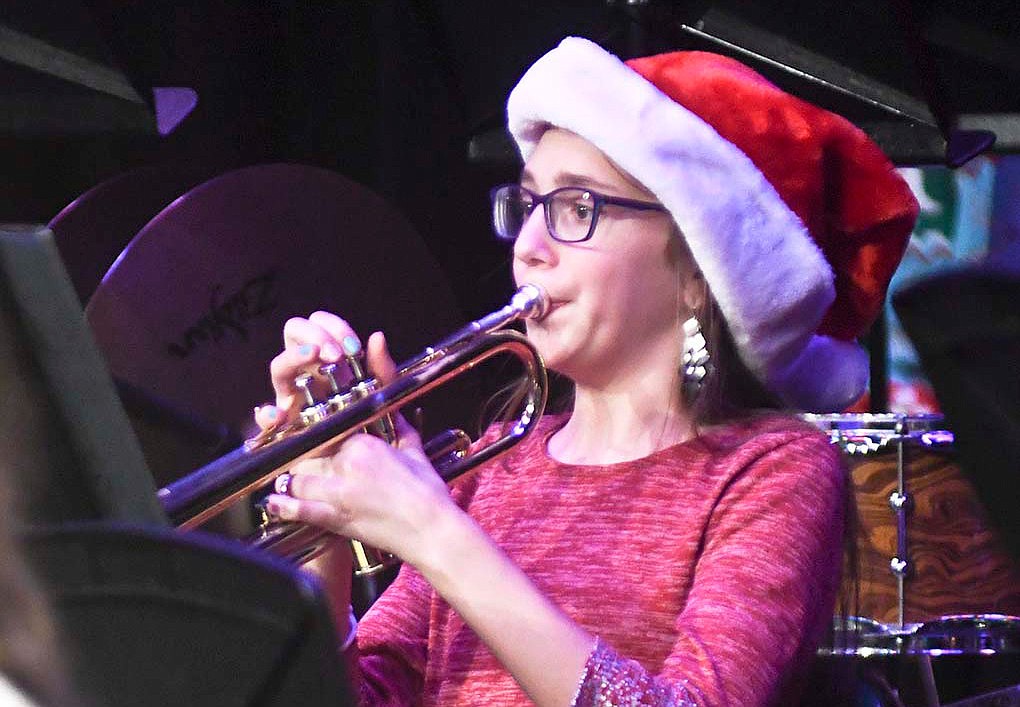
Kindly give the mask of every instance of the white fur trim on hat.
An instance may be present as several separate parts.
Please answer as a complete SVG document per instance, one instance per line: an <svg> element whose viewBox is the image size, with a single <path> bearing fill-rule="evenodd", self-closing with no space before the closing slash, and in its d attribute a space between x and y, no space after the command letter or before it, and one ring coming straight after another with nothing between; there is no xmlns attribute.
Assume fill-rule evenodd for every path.
<svg viewBox="0 0 1020 707"><path fill-rule="evenodd" d="M761 381L788 404L816 411L841 410L862 393L867 379L867 358L856 344L814 334L835 296L833 271L803 225L752 161L708 124L598 45L584 39L568 38L529 68L508 99L508 127L526 161L548 126L559 126L588 140L653 193L671 212L722 310L743 360Z"/></svg>

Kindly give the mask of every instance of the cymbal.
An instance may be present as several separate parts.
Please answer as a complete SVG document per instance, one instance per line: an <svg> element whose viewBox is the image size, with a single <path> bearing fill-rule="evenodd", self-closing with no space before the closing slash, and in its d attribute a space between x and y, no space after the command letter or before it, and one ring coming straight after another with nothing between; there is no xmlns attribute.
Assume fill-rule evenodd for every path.
<svg viewBox="0 0 1020 707"><path fill-rule="evenodd" d="M253 406L272 397L267 364L283 348L282 331L286 319L324 309L342 314L364 338L373 330L385 330L392 352L399 362L464 322L442 271L415 230L378 195L341 175L318 168L289 164L270 164L235 170L197 186L170 204L137 234L107 273L87 305L87 319L115 377L213 425L226 424L239 431L250 427Z"/></svg>
<svg viewBox="0 0 1020 707"><path fill-rule="evenodd" d="M64 207L48 224L79 299L86 303L105 274L134 236L158 213L186 190L214 176L213 168L199 160L192 160L182 164L166 165L149 165L126 171L97 184Z"/></svg>

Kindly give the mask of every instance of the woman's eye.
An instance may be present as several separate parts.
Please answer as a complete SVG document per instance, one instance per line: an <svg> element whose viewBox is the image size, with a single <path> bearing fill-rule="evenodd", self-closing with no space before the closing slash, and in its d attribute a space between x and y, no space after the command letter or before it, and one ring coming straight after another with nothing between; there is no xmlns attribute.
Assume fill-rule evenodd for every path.
<svg viewBox="0 0 1020 707"><path fill-rule="evenodd" d="M572 212L575 218L580 221L586 221L590 219L592 214L593 208L591 203L578 201L573 204Z"/></svg>
<svg viewBox="0 0 1020 707"><path fill-rule="evenodd" d="M571 196L568 203L570 218L578 222L587 222L591 220L594 210L594 203L590 195L586 192L580 192Z"/></svg>

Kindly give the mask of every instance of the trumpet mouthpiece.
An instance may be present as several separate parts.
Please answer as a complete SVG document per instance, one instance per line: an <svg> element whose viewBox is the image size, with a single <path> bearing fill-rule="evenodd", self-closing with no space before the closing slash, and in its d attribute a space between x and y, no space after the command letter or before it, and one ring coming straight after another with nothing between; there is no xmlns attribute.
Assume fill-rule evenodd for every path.
<svg viewBox="0 0 1020 707"><path fill-rule="evenodd" d="M549 309L549 298L544 289L539 286L531 284L525 284L520 287L511 298L510 305L520 313L521 318L539 320L543 318Z"/></svg>

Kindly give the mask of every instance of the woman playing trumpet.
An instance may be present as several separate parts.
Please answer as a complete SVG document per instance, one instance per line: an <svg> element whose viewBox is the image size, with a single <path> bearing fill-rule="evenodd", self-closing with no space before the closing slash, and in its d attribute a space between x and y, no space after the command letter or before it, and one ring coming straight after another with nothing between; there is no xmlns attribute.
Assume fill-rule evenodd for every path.
<svg viewBox="0 0 1020 707"><path fill-rule="evenodd" d="M845 121L785 94L739 63L712 54L682 52L623 62L588 41L569 38L530 68L508 101L509 126L525 161L519 182L493 189L495 232L512 246L514 279L541 286L551 299L548 313L526 329L548 366L574 382L573 403L568 413L544 417L535 433L512 451L454 483L452 495L422 453L419 437L401 420L397 446L363 434L350 438L330 455L296 467L287 494L270 496L268 509L279 518L311 523L391 552L405 561L399 577L365 616L349 649L366 704L520 704L526 697L539 705L599 704L742 705L790 704L832 612L839 582L847 484L837 453L820 433L779 409L839 410L863 392L867 362L854 340L876 314L917 212L912 195L876 146ZM265 428L298 412L294 377L360 348L356 333L338 316L320 312L285 325L285 348L270 367L277 401L257 414ZM368 365L383 382L395 371L380 333L366 341Z"/></svg>

